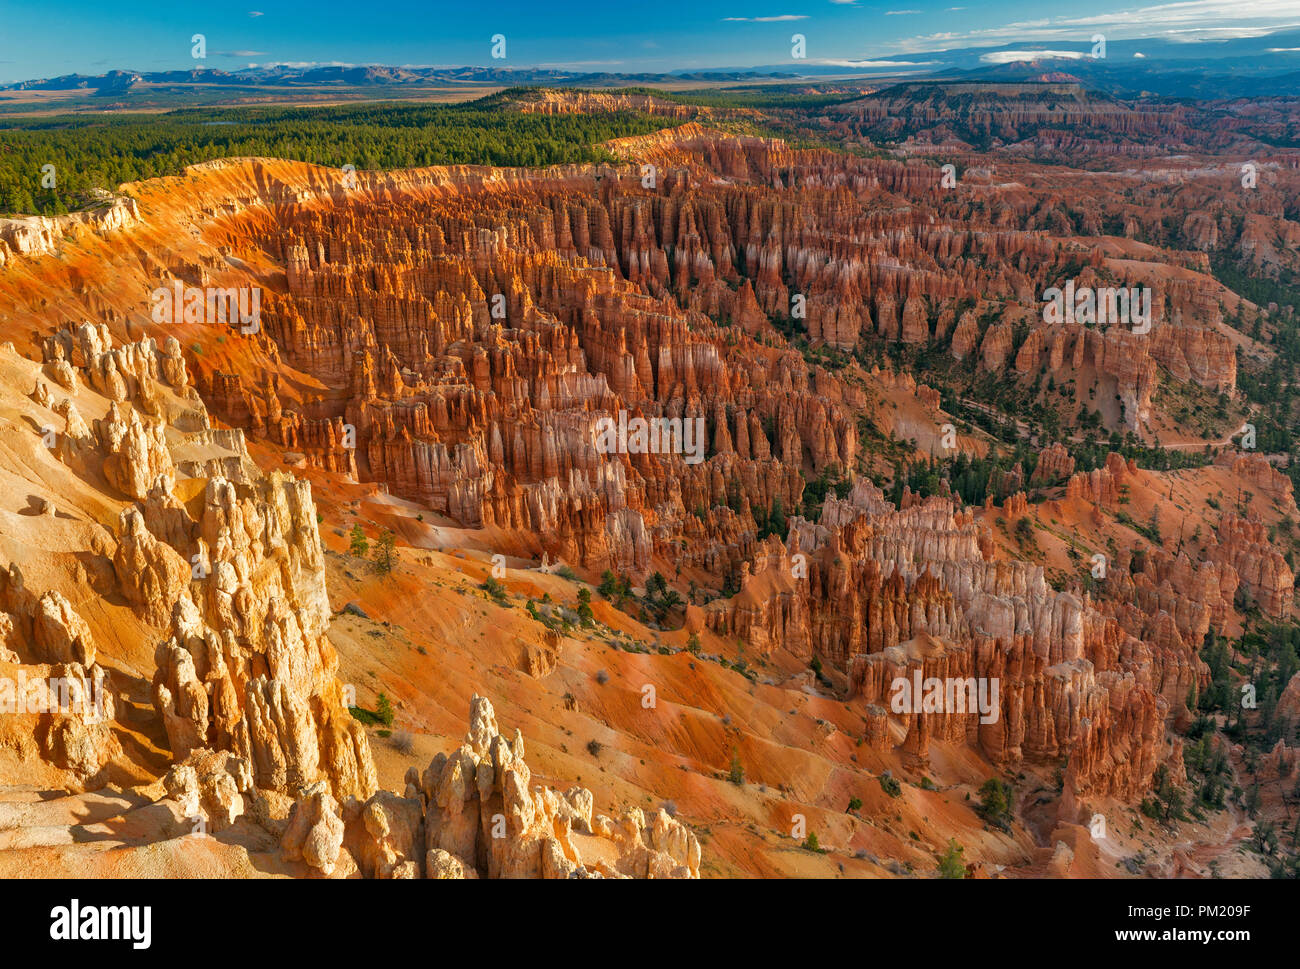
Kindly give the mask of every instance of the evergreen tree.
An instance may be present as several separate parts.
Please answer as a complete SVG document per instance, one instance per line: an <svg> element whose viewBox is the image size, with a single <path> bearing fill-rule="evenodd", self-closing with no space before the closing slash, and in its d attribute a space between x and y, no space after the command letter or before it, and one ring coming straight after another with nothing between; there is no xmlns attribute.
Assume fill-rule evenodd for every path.
<svg viewBox="0 0 1300 969"><path fill-rule="evenodd" d="M374 556L376 571L382 575L388 574L392 569L396 561L395 536L390 530L384 530L377 540Z"/></svg>
<svg viewBox="0 0 1300 969"><path fill-rule="evenodd" d="M350 533L350 541L349 550L352 555L359 557L364 557L368 554L369 548L369 544L365 537L360 524L354 524Z"/></svg>
<svg viewBox="0 0 1300 969"><path fill-rule="evenodd" d="M964 879L966 875L966 870L963 860L963 848L954 838L950 838L948 848L939 860L938 870L942 879Z"/></svg>

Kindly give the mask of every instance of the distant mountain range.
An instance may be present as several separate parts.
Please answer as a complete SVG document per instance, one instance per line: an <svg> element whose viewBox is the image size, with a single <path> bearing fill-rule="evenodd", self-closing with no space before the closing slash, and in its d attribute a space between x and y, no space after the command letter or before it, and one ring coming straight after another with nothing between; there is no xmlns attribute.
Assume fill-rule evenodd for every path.
<svg viewBox="0 0 1300 969"><path fill-rule="evenodd" d="M325 85L386 87L391 86L516 85L593 86L677 82L684 80L716 81L749 81L776 78L795 79L800 75L788 69L781 71L730 70L674 73L583 73L550 69L461 67L443 68L412 68L375 65L294 67L278 65L231 71L203 68L187 71L143 72L115 70L102 75L73 74L1 85L0 90L34 90L46 91L83 90L109 96L126 94L144 85L212 85L245 87L314 86Z"/></svg>
<svg viewBox="0 0 1300 969"><path fill-rule="evenodd" d="M87 96L120 99L166 89L174 96L188 90L287 88L333 86L350 89L537 85L567 87L584 87L733 82L737 84L857 76L866 79L896 77L998 81L1075 81L1089 88L1123 96L1148 95L1210 99L1267 96L1300 96L1300 31L1250 38L1180 43L1157 38L1107 41L1104 57L1095 57L1092 41L1062 42L942 50L861 61L805 62L660 73L585 72L534 68L268 65L230 71L202 68L186 71L143 72L116 70L100 75L73 74L0 86L0 91L83 91Z"/></svg>

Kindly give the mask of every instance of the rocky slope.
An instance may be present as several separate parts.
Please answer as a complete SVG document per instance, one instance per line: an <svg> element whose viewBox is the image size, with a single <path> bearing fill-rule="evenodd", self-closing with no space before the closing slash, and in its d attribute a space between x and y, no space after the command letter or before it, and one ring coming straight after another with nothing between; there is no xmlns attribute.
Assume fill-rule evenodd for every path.
<svg viewBox="0 0 1300 969"><path fill-rule="evenodd" d="M757 818L773 831L816 811L868 874L922 861L917 849L830 809L866 777L952 775L941 797L908 805L909 824L935 810L957 832L979 824L954 798L994 772L1063 772L1053 825L1076 826L1098 805L1140 800L1163 765L1179 778L1185 699L1207 674L1197 652L1210 626L1236 622L1239 587L1269 616L1291 615L1294 577L1268 528L1298 513L1285 476L1228 448L1206 480L1249 483L1265 506L1206 518L1205 541L1142 545L1118 526L1121 500L1180 485L1119 458L1084 473L1062 448L1046 452L1029 484L1051 503L1032 506L1017 482L1001 507L967 508L950 495L889 503L869 479L881 463L864 438L889 436L908 458L946 447L941 395L904 373L861 366L847 355L880 344L942 354L1008 381L1041 377L1118 401L1102 419L1145 435L1161 424L1160 387L1233 395L1240 340L1222 311L1244 312L1195 257L1137 244L1077 242L1034 188L974 174L948 199L932 166L791 149L779 141L722 134L694 124L608 146L626 164L527 171L460 168L354 175L283 161L237 158L131 187L131 220L1 236L0 314L28 355L5 351L6 402L15 433L2 469L16 507L0 601L13 663L68 672L86 690L107 679L118 697L107 725L63 717L7 725L5 778L81 791L124 782L151 806L167 799L220 830L249 857L328 875L699 875L699 839L667 813L595 816L596 794L661 798L678 787L696 817ZM589 629L458 642L479 626L477 606L436 597L452 618L415 641L466 667L471 736L420 774L377 767L339 677L341 661L360 679L368 649L335 616L330 559L365 487L373 523L396 530L403 547L525 559L559 560L592 579L602 571L669 575L686 602L664 614L679 635L649 662L660 678L683 677L691 727L643 727L630 696L601 712L610 745L645 746L651 765L620 764L619 791L531 790L520 739L504 740L478 690L507 689L512 722L531 714L531 696L560 702L547 679L568 676L597 646ZM1046 565L997 523L1053 515L1123 539L1104 588L1049 582ZM1150 331L1043 322L1040 294L1067 275L1081 286L1151 286ZM893 682L913 676L998 681L996 717L890 710ZM261 314L243 330L199 317L155 323L150 294L174 286L257 290ZM597 429L620 415L701 423L699 453L601 453ZM775 786L787 762L811 770L777 804L680 780L672 770L726 773L729 745ZM411 574L405 610L466 569L433 557ZM806 484L824 472L844 473L849 490L802 518ZM996 864L1031 864L1028 829L982 844ZM763 743L794 697L810 698L819 712ZM728 673L682 672L693 634ZM728 697L741 724L696 726L713 697ZM641 639L663 631L609 608L600 622ZM408 709L451 736L449 716L413 694ZM738 834L720 846L733 864L754 847ZM966 432L956 447L983 454L991 442ZM415 675L409 656L388 670L392 684ZM792 339L843 355L806 357Z"/></svg>
<svg viewBox="0 0 1300 969"><path fill-rule="evenodd" d="M575 788L563 797L531 786L519 733L509 745L497 734L490 704L475 700L467 745L425 772L425 804L378 791L367 733L347 708L356 702L338 679L338 656L325 634L332 617L311 485L277 470L265 475L247 453L242 430L212 428L175 339L116 345L106 327L85 323L43 341L43 364L19 356L12 343L0 347L4 420L11 433L4 473L7 495L27 494L25 508L5 511L5 572L0 573L0 671L4 684L1 838L5 871L176 874L190 835L217 837L229 872L244 871L252 857L276 870L379 876L569 877L582 874L641 877L697 877L700 853L693 836L670 818L594 816L591 793ZM428 824L428 852L400 849L414 860L398 865L391 856L396 836L381 825L388 809ZM51 784L68 791L61 804L22 810L25 791ZM344 854L342 811L355 821L357 844ZM486 842L477 844L469 811L480 812Z"/></svg>
<svg viewBox="0 0 1300 969"><path fill-rule="evenodd" d="M1087 90L1078 83L1063 81L1052 83L1005 83L951 82L900 84L830 108L827 114L855 136L886 143L903 142L911 146L944 145L986 150L995 148L1038 158L1077 159L1080 155L1136 158L1163 157L1177 151L1251 152L1266 144L1275 144L1278 130L1286 130L1286 102L1174 102L1155 99L1126 100Z"/></svg>

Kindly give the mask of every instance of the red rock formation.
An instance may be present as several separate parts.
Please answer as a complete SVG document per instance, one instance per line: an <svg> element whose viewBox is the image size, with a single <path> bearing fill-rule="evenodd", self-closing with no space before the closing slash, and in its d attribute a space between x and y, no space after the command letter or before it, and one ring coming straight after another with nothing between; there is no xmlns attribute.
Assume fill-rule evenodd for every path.
<svg viewBox="0 0 1300 969"><path fill-rule="evenodd" d="M1070 790L1133 797L1168 756L1162 727L1198 674L1198 634L1226 613L1239 581L1269 612L1285 608L1292 577L1252 524L1225 522L1207 567L1151 549L1143 562L1130 561L1101 600L1051 590L1037 567L994 559L993 540L951 502L905 494L895 510L861 477L848 499L827 498L817 523L791 518L788 536L758 541L755 511L801 508L805 480L828 468L855 469L866 391L786 346L777 326L806 326L809 338L849 351L878 338L922 344L951 337L950 352L995 372L1113 380L1133 429L1149 417L1159 369L1220 391L1235 386L1235 354L1219 326L1218 291L1193 267L1162 278L1149 333L1042 322L1040 294L1067 265L1083 285L1134 274L1100 244L1084 253L1060 238L1074 218L1030 195L978 218L935 200L932 167L809 150L687 126L610 146L629 164L531 172L458 169L363 175L356 195L339 194L332 174L297 164L249 160L198 166L187 181L195 217L265 284L260 331L221 344L200 332L188 368L175 338L162 353L111 347L106 323L48 341L42 387L90 387L113 403L89 429L69 400L63 447L102 449L106 478L141 509L118 519L118 589L143 621L156 623L170 604L171 637L160 650L155 698L174 753L203 777L221 773L202 750L236 753L260 788L282 790L323 779L339 794L368 786L363 756L337 713L332 654L319 635L322 615L310 497L299 484L246 471L240 431L301 455L317 468L374 482L462 525L518 531L569 563L633 572L669 565L740 577L741 593L706 610L709 629L836 665L868 702L889 711L888 687L899 674L994 677L1004 684L996 723L908 714L906 750L923 758L931 741L970 742L998 761L1071 756ZM702 423L700 462L676 453L600 453L599 421L620 416ZM1104 468L1077 474L1062 449L1046 449L1031 486L1067 479L1066 495L1112 509L1136 467L1112 454ZM225 429L197 417L193 454L171 453L158 398L180 392L189 378ZM1009 517L1027 513L1019 469L992 483ZM186 468L207 479L200 509L176 496L169 480ZM215 251L165 262L173 276L218 272ZM1256 462L1239 470L1282 501L1286 489ZM939 396L904 373L892 379L935 411ZM194 554L213 571L204 584L184 579ZM333 838L322 799L303 814ZM664 175L652 189L639 181L643 162ZM1198 589L1199 605L1178 602L1182 589ZM240 441L213 458L206 445ZM873 745L889 734L873 719ZM1022 119L1052 115L1028 105Z"/></svg>
<svg viewBox="0 0 1300 969"><path fill-rule="evenodd" d="M517 729L512 742L500 733L491 704L484 697L473 697L469 730L458 750L438 754L423 773L412 767L407 771L405 796L382 791L366 801L351 800L341 808L327 792L316 789L297 802L282 843L287 858L302 860L321 874L341 877L358 870L368 878L569 878L578 877L699 878L700 844L691 830L661 810L651 817L633 807L615 820L595 812L592 792L578 786L564 792L534 785L524 754L524 739Z"/></svg>
<svg viewBox="0 0 1300 969"><path fill-rule="evenodd" d="M1207 548L1205 554L1207 559L1232 567L1240 578L1242 587L1253 597L1263 611L1273 616L1289 615L1293 602L1295 577L1281 553L1268 542L1267 528L1259 520L1241 518L1231 514L1224 514L1218 528L1217 543Z"/></svg>
<svg viewBox="0 0 1300 969"><path fill-rule="evenodd" d="M1071 478L1074 472L1075 462L1063 445L1055 442L1039 452L1038 460L1029 481L1031 487L1040 487L1053 485L1062 480Z"/></svg>
<svg viewBox="0 0 1300 969"><path fill-rule="evenodd" d="M1022 491L1016 491L1005 500L1002 507L1003 515L1011 522L1028 513L1028 500L1026 494Z"/></svg>
<svg viewBox="0 0 1300 969"><path fill-rule="evenodd" d="M1079 498L1111 510L1117 504L1121 495L1120 490L1127 477L1137 472L1136 464L1132 460L1126 461L1118 454L1110 453L1107 458L1105 465L1090 472L1078 472L1072 475L1067 484L1066 494L1068 498Z"/></svg>
<svg viewBox="0 0 1300 969"><path fill-rule="evenodd" d="M1215 461L1217 465L1230 468L1235 475L1241 478L1260 493L1279 503L1286 514L1300 516L1295 503L1293 483L1288 476L1274 467L1264 455L1253 452L1234 452L1228 451L1219 455Z"/></svg>
<svg viewBox="0 0 1300 969"><path fill-rule="evenodd" d="M1139 640L1085 597L1055 592L1044 582L1041 568L986 558L974 520L945 500L932 499L896 512L865 491L856 497L850 518L838 505L824 512L821 525L793 524L789 549L773 537L755 553L756 569L742 571L742 592L727 603L712 603L707 614L710 627L764 652L779 644L801 656L813 655L850 671L853 693L888 711L894 682L913 676L996 679L999 685L998 717L981 724L978 712L924 711L903 715L906 751L924 758L932 741L975 743L995 760L1070 758L1074 789L1081 795L1133 797L1146 789L1158 764L1170 755L1163 741L1166 720L1177 713L1200 669L1199 640L1186 642L1179 636ZM804 555L807 576L797 576L793 559ZM877 727L872 743L883 743L884 731Z"/></svg>

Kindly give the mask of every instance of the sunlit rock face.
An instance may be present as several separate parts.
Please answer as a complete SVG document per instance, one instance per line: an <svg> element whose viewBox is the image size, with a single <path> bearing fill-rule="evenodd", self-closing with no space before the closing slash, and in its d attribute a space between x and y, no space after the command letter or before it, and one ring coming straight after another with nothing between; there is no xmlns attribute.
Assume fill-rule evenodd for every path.
<svg viewBox="0 0 1300 969"><path fill-rule="evenodd" d="M62 672L77 690L131 696L97 721L76 711L4 722L10 747L68 789L104 783L115 768L163 782L158 803L216 828L263 822L292 873L336 877L699 877L702 851L687 827L660 811L599 816L585 787L533 787L519 736L503 738L488 700L476 696L464 745L451 745L398 793L381 790L366 732L350 713L333 646L326 558L312 485L271 465L286 464L320 481L366 484L466 533L585 571L664 575L708 590L685 609L690 632L758 654L824 665L835 701L860 710L868 749L926 766L939 743L998 767L1060 765L1069 804L1142 798L1162 765L1179 777L1187 697L1207 676L1198 652L1208 632L1236 621L1238 592L1273 618L1291 614L1294 574L1261 518L1224 511L1194 543L1186 536L1118 549L1104 588L1052 581L1033 553L994 536L998 521L1042 520L1041 499L1101 529L1133 489L1173 488L1117 454L1083 471L1062 445L1044 448L1032 474L1010 473L995 503L965 507L950 488L924 500L905 488L894 503L871 481L866 437L895 438L908 460L935 455L949 421L937 383L864 351L938 352L996 380L1072 382L1115 398L1113 428L1143 431L1160 419L1161 384L1232 395L1238 366L1220 289L1202 270L1223 226L1214 218L1187 218L1188 254L1116 251L1072 239L1052 193L973 174L999 203L979 215L942 195L936 167L814 151L708 130L694 109L593 97L583 110L651 109L692 123L609 146L621 164L528 171L461 167L355 176L279 160L233 159L133 187L134 201L101 224L72 226L79 248L60 257L51 225L0 233L4 265L40 268L0 279L0 310L32 321L23 346L0 348L0 402L16 433L0 458L5 486L31 505L0 545L0 665ZM1066 275L1080 288L1112 282L1153 289L1150 329L1100 328L1047 315L1042 294ZM174 284L256 290L258 313L250 328L151 319L149 294ZM1298 517L1289 480L1264 457L1225 450L1210 470ZM897 682L996 682L988 710L896 709ZM824 472L845 474L844 488L807 512L805 489ZM534 682L563 670L558 634L545 658L522 665ZM1256 248L1285 242L1285 228L1270 222L1250 229ZM532 111L573 110L573 103L542 99Z"/></svg>

